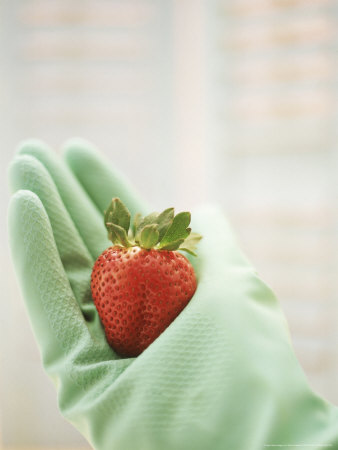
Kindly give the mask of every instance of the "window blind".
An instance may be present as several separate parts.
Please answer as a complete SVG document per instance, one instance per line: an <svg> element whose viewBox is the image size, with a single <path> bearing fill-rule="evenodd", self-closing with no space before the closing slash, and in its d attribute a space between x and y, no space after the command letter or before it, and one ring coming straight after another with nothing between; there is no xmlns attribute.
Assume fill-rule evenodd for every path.
<svg viewBox="0 0 338 450"><path fill-rule="evenodd" d="M171 91L170 76L172 72L171 41L171 9L162 2L151 0L97 0L47 2L42 0L15 1L5 7L7 35L11 38L10 46L5 47L8 81L11 91L9 108L15 125L11 141L37 135L56 147L71 136L82 136L94 142L118 161L122 170L127 170L131 177L139 180L137 174L144 161L145 154L150 160L157 157L158 149L169 150L171 145ZM156 171L154 175L155 182L163 183L170 193L170 188ZM149 191L146 184L145 195Z"/></svg>
<svg viewBox="0 0 338 450"><path fill-rule="evenodd" d="M270 284L280 300L289 322L295 350L314 388L327 398L338 401L338 392L334 381L337 377L337 229L337 131L337 8L334 1L283 1L255 0L225 1L217 0L209 13L209 90L212 100L213 145L215 149L215 161L223 161L218 167L215 194L222 191L224 203L244 248L265 281Z"/></svg>

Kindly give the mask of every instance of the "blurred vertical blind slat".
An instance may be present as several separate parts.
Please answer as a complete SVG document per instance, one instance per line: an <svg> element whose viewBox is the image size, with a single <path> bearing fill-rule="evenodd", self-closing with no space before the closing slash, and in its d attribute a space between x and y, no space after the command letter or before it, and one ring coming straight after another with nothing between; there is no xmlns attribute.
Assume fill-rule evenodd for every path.
<svg viewBox="0 0 338 450"><path fill-rule="evenodd" d="M7 9L11 12L10 23L13 52L7 55L11 71L12 99L19 102L19 107L12 107L13 121L16 125L14 135L19 128L23 136L36 135L56 146L66 138L76 135L85 136L102 148L113 145L116 153L122 152L120 167L129 171L132 177L140 169L146 152L155 158L157 147L166 148L170 141L162 138L171 134L170 109L170 94L169 75L171 62L169 46L170 34L170 8L153 0L97 0L48 2L41 0L14 1ZM158 182L164 183L156 171L154 177L158 176Z"/></svg>
<svg viewBox="0 0 338 450"><path fill-rule="evenodd" d="M214 95L213 107L214 117L217 121L215 143L217 150L216 160L225 161L218 172L218 186L223 186L227 206L244 247L263 277L275 290L288 317L296 351L313 384L323 395L338 400L338 392L335 383L337 375L337 239L337 166L336 162L337 142L337 5L331 0L292 0L286 1L254 0L227 1L215 0L213 15L216 25L212 31L210 71Z"/></svg>

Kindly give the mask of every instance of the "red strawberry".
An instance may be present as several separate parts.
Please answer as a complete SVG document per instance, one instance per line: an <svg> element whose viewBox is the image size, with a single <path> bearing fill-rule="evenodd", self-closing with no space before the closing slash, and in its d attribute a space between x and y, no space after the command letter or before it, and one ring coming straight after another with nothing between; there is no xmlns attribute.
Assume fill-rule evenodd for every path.
<svg viewBox="0 0 338 450"><path fill-rule="evenodd" d="M105 223L108 230L108 235L115 245L105 250L96 261L92 271L91 286L93 299L104 328L108 342L115 351L122 356L137 356L155 340L177 316L190 300L196 289L196 280L194 270L188 259L176 250L181 249L193 254L193 250L201 237L187 228L190 222L190 213L184 212L174 216L174 208L169 208L160 214L154 212L142 219L139 214L135 216L133 227L129 231L130 219L129 212L119 199L114 198L105 214Z"/></svg>

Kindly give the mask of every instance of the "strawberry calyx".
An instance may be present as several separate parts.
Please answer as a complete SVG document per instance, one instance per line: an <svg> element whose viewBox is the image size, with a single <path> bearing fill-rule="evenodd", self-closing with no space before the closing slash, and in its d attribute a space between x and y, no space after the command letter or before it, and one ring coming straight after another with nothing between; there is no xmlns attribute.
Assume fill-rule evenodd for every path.
<svg viewBox="0 0 338 450"><path fill-rule="evenodd" d="M191 228L188 227L191 220L191 216L190 212L181 212L175 215L174 208L169 208L160 213L154 212L144 217L137 213L134 217L132 223L130 212L119 198L113 198L104 215L104 219L105 225L108 231L108 238L116 245L124 247L129 247L138 246L147 250L153 249L170 251L177 250L182 250L192 255L196 256L195 249L202 236L196 233L191 232Z"/></svg>

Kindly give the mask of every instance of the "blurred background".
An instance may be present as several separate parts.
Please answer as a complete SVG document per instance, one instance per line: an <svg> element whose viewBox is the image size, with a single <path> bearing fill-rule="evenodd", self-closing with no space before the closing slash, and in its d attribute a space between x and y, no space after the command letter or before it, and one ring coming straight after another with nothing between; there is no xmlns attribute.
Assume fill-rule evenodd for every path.
<svg viewBox="0 0 338 450"><path fill-rule="evenodd" d="M9 259L5 218L9 195L6 185L6 168L19 141L28 137L37 137L46 141L58 151L65 140L76 135L93 141L158 209L173 204L179 209L192 208L203 202L219 202L232 223L244 251L279 298L288 320L295 350L314 390L333 403L338 404L338 302L338 173L337 98L338 4L333 0L48 0L2 0L0 4L0 151L3 186L1 190L1 268L3 292L0 320L1 362L0 383L1 405L0 439L3 447L48 448L89 448L82 438L58 413L54 389L44 373Z"/></svg>

